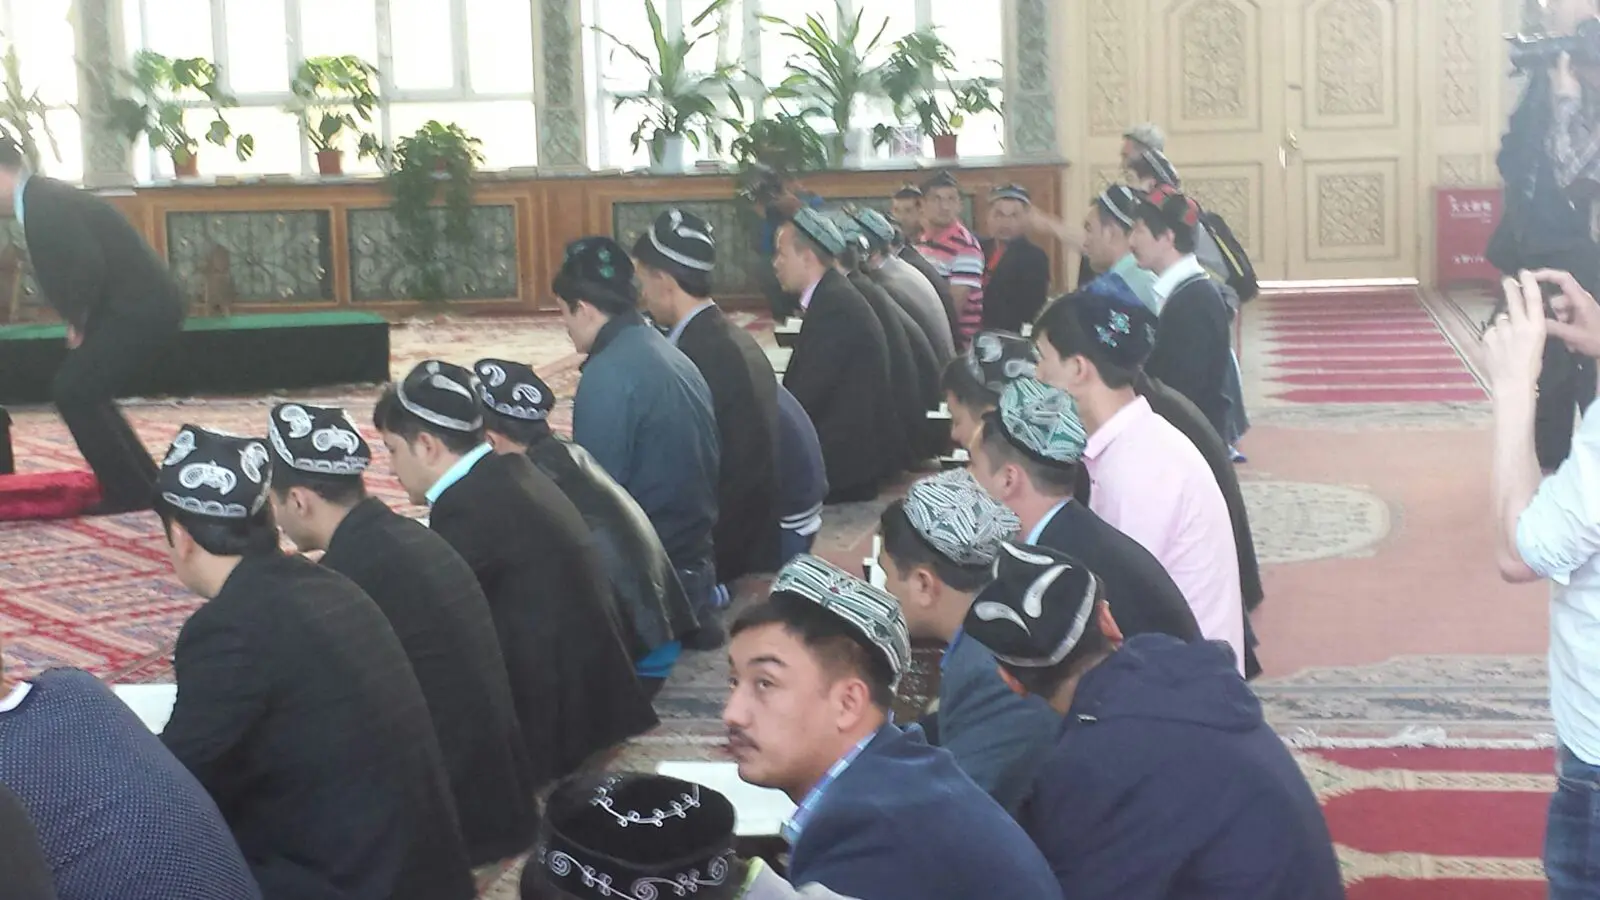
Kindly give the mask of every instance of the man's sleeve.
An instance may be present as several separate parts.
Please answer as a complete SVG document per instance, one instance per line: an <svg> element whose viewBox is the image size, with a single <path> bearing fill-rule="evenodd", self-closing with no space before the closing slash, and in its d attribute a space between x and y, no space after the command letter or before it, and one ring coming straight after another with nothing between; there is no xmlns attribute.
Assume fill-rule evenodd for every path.
<svg viewBox="0 0 1600 900"><path fill-rule="evenodd" d="M227 758L266 710L270 684L259 661L253 657L243 626L215 621L217 616L193 615L182 631L173 656L178 691L171 717L161 736L168 749L209 789L213 789Z"/></svg>
<svg viewBox="0 0 1600 900"><path fill-rule="evenodd" d="M1600 552L1600 408L1590 406L1575 436L1570 454L1555 473L1543 481L1529 506L1518 518L1516 536L1518 553L1529 568L1541 576L1565 585L1570 576Z"/></svg>
<svg viewBox="0 0 1600 900"><path fill-rule="evenodd" d="M586 373L574 402L573 415L573 440L589 452L616 481L625 487L630 484L632 474L632 414L629 392L612 373L603 369L593 372L594 377Z"/></svg>
<svg viewBox="0 0 1600 900"><path fill-rule="evenodd" d="M950 752L960 767L974 783L993 796L1002 789L1010 790L1016 787L1008 779L1020 758L1039 745L1041 733L1050 734L1052 712L1038 700L1022 698L1011 692L996 674L968 673L952 693L948 706L941 700L940 717L940 745ZM997 800L1006 805L1019 798L996 796Z"/></svg>

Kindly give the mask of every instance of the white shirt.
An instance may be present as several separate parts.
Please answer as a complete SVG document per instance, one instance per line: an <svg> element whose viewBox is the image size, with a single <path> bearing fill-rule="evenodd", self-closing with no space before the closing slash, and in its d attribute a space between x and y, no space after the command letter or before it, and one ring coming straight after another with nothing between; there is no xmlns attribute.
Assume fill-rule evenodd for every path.
<svg viewBox="0 0 1600 900"><path fill-rule="evenodd" d="M1559 740L1587 764L1600 765L1600 408L1590 404L1574 436L1570 454L1555 473L1543 481L1527 509L1517 519L1516 550L1530 569L1553 582L1550 604L1550 682L1552 711Z"/></svg>
<svg viewBox="0 0 1600 900"><path fill-rule="evenodd" d="M1189 254L1180 259L1157 277L1152 289L1157 301L1158 311L1177 288L1195 277L1209 277L1195 255Z"/></svg>

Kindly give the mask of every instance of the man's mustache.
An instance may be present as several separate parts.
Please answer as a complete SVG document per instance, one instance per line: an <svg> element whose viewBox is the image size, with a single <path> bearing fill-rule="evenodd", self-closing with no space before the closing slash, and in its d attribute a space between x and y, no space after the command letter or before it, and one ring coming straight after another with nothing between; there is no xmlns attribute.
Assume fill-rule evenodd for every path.
<svg viewBox="0 0 1600 900"><path fill-rule="evenodd" d="M728 728L728 743L731 748L736 747L747 748L753 750L758 750L759 748L755 741L748 736L742 729L734 728Z"/></svg>

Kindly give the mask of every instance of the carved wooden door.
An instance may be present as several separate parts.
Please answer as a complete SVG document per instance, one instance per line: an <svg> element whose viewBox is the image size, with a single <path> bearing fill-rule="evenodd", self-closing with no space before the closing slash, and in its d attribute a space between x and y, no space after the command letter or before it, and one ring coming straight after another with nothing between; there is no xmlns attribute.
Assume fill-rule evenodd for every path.
<svg viewBox="0 0 1600 900"><path fill-rule="evenodd" d="M1143 10L1149 118L1167 129L1168 152L1182 176L1184 189L1209 209L1223 215L1249 253L1261 279L1281 280L1289 275L1285 198L1286 170L1279 162L1279 151L1286 129L1283 87L1285 80L1285 0L1150 0Z"/></svg>
<svg viewBox="0 0 1600 900"><path fill-rule="evenodd" d="M1417 61L1421 48L1415 3L1396 0L1288 0L1282 42L1288 62L1283 83L1284 129L1279 159L1286 177L1287 277L1291 279L1362 279L1419 276L1424 221L1419 223Z"/></svg>

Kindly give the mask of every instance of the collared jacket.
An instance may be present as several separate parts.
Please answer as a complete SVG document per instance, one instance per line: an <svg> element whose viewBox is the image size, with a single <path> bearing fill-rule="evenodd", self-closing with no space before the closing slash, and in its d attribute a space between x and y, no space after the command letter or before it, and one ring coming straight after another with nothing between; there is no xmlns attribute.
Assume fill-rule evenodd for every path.
<svg viewBox="0 0 1600 900"><path fill-rule="evenodd" d="M712 559L720 460L716 419L710 389L694 364L635 312L613 317L597 334L583 367L573 406L573 437L632 495L649 518L676 569L699 568Z"/></svg>
<svg viewBox="0 0 1600 900"><path fill-rule="evenodd" d="M986 268L984 293L983 328L1021 333L1023 324L1032 324L1045 304L1050 289L1050 261L1045 251L1023 236L1004 243L996 260L997 247L1002 243L993 238L986 238L981 241L984 257L990 263Z"/></svg>

